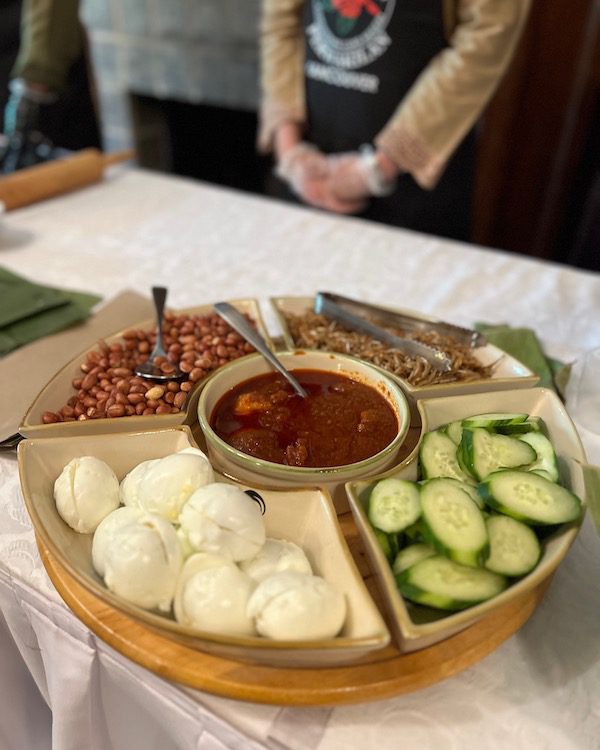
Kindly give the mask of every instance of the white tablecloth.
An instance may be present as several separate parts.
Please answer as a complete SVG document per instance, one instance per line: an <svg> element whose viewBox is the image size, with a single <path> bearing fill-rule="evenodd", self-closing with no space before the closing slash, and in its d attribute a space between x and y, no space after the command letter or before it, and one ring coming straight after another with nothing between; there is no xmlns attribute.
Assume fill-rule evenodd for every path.
<svg viewBox="0 0 600 750"><path fill-rule="evenodd" d="M345 750L349 748L511 748L515 750L598 750L600 746L600 541L588 519L536 613L520 631L477 665L433 687L384 701L337 708L286 708L237 702L172 685L129 661L94 636L65 606L47 578L36 549L31 526L22 501L15 457L1 454L0 471L0 750L144 750L252 748L303 750ZM184 307L224 298L257 297L271 329L276 323L266 304L271 295L311 294L322 288L375 302L411 308L465 325L481 320L535 328L549 354L567 361L600 343L600 275L283 204L161 175L132 170L116 172L103 184L5 216L0 227L0 263L41 283L98 292L107 298L126 287L148 292L153 283L167 285L171 307ZM600 437L581 429L590 462L600 463Z"/></svg>

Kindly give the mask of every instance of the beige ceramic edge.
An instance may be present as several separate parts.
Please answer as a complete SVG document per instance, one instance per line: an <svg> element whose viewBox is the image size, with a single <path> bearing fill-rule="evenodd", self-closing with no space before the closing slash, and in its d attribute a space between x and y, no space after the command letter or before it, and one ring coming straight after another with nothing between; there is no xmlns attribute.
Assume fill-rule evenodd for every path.
<svg viewBox="0 0 600 750"><path fill-rule="evenodd" d="M36 533L57 561L84 587L103 602L162 634L185 643L194 648L228 658L277 666L333 666L351 663L371 651L385 647L389 643L390 634L359 573L341 531L331 500L326 491L316 488L304 488L281 493L259 487L267 506L266 521L268 535L289 539L303 547L317 572L345 593L349 613L344 630L339 637L316 641L279 642L257 637L231 637L197 631L181 626L173 620L135 606L108 591L93 569L91 561L91 535L78 534L64 523L58 514L53 499L53 483L65 464L75 456L94 455L110 464L120 479L140 461L159 457L195 445L190 429L186 425L151 431L71 437L34 438L23 441L18 448L19 473L26 505Z"/></svg>
<svg viewBox="0 0 600 750"><path fill-rule="evenodd" d="M54 375L33 401L23 418L18 431L26 438L56 436L82 435L139 431L172 427L195 420L197 402L200 390L205 381L201 381L192 391L182 411L174 414L143 416L134 416L48 424L43 424L40 419L44 411L55 411L63 405L73 393L70 381L81 375L79 367L85 356L95 346L92 345L80 352ZM270 338L266 329L257 299L237 299L230 301L235 307L255 320L259 331L271 346ZM108 344L121 339L124 331L134 328L149 329L156 325L154 319L146 319L138 323L133 324L105 338ZM174 310L176 313L205 315L212 311L212 303Z"/></svg>
<svg viewBox="0 0 600 750"><path fill-rule="evenodd" d="M401 465L376 478L346 483L350 506L382 594L394 638L401 652L415 651L432 645L464 629L504 604L533 589L553 574L575 539L583 518L577 523L569 525L546 541L544 554L534 571L492 599L465 610L449 614L433 622L417 624L411 619L408 609L396 586L392 571L377 541L367 518L364 500L369 488L376 479L391 476L412 480L417 478L419 445ZM423 400L418 401L418 408L422 418L422 434L449 422L477 414L495 412L525 412L543 417L558 458L561 481L580 497L585 506L585 487L580 463L585 461L585 452L575 427L560 400L553 391L543 388L532 388Z"/></svg>
<svg viewBox="0 0 600 750"><path fill-rule="evenodd" d="M481 361L485 364L498 363L492 378L460 383L454 383L414 386L404 380L388 373L393 378L399 382L407 393L414 398L429 398L476 393L508 389L532 387L539 382L539 377L519 361L493 345L489 344L476 350ZM293 349L295 345L290 333L284 316L285 312L300 314L313 308L314 297L304 296L282 296L269 298L271 305L275 312L286 348ZM430 317L409 309L386 307L392 311L403 313L425 320L434 320Z"/></svg>
<svg viewBox="0 0 600 750"><path fill-rule="evenodd" d="M206 442L209 457L216 469L235 480L242 482L260 482L271 487L287 487L303 485L318 485L327 489L332 493L337 512L347 510L346 496L343 485L346 481L380 473L394 464L410 425L410 409L405 395L395 380L381 370L352 356L326 352L295 350L291 352L279 352L278 356L288 369L312 368L333 371L351 376L377 389L394 409L399 423L399 431L393 441L381 451L368 459L349 465L324 469L285 466L253 457L232 447L214 433L210 425L210 416L218 400L226 391L250 377L272 371L271 366L259 355L251 355L223 366L208 378L200 396L198 404L198 420Z"/></svg>

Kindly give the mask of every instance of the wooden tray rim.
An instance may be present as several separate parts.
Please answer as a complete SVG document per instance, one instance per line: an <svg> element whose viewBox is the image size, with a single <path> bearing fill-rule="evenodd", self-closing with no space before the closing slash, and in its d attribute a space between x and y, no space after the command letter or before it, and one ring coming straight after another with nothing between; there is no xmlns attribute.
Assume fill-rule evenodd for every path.
<svg viewBox="0 0 600 750"><path fill-rule="evenodd" d="M100 600L80 585L60 564L36 535L40 556L50 579L69 608L94 633L112 648L141 666L164 678L217 696L263 704L287 706L337 706L376 701L419 690L451 677L483 659L517 631L531 616L542 599L551 580L551 575L536 587L457 634L422 650L402 654L393 646L374 652L356 664L343 667L272 667L231 660L189 647L130 618Z"/></svg>

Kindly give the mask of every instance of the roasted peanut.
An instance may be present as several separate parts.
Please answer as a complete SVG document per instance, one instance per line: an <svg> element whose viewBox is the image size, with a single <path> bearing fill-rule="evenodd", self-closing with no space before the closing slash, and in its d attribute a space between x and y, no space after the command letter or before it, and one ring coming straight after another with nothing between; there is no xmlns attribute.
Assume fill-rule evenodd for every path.
<svg viewBox="0 0 600 750"><path fill-rule="evenodd" d="M124 416L125 412L125 405L116 403L107 408L106 412L108 417L112 418Z"/></svg>
<svg viewBox="0 0 600 750"><path fill-rule="evenodd" d="M81 384L81 389L85 391L89 391L92 386L96 385L97 381L97 372L92 371L88 372L84 378Z"/></svg>
<svg viewBox="0 0 600 750"><path fill-rule="evenodd" d="M145 393L147 400L157 400L163 397L165 390L162 386L153 386Z"/></svg>
<svg viewBox="0 0 600 750"><path fill-rule="evenodd" d="M162 360L163 373L172 372L174 363L178 365L187 377L180 382L172 381L165 384L156 384L133 375L135 367L144 362L156 341L156 332L131 329L124 332L122 341L109 344L103 340L98 341L97 349L87 353L84 361L80 364L81 376L73 378L72 385L75 392L58 412L46 411L42 417L43 423L117 417L138 414L144 415L174 413L184 408L189 394L195 384L216 368L254 349L249 345L216 314L198 315L175 314L167 310L165 315L164 336L168 357Z"/></svg>

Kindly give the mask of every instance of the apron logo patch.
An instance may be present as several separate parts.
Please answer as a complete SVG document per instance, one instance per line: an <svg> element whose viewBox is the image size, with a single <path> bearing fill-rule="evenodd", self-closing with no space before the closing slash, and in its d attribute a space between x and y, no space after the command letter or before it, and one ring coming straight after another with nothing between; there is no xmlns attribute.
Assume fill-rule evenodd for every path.
<svg viewBox="0 0 600 750"><path fill-rule="evenodd" d="M306 38L315 56L328 65L349 71L366 67L383 55L392 43L387 31L397 0L312 0L312 23L306 28Z"/></svg>
<svg viewBox="0 0 600 750"><path fill-rule="evenodd" d="M372 16L378 16L381 12L381 7L373 0L321 0L325 10L339 14L334 21L336 28L337 34L342 37L350 34L364 12Z"/></svg>

